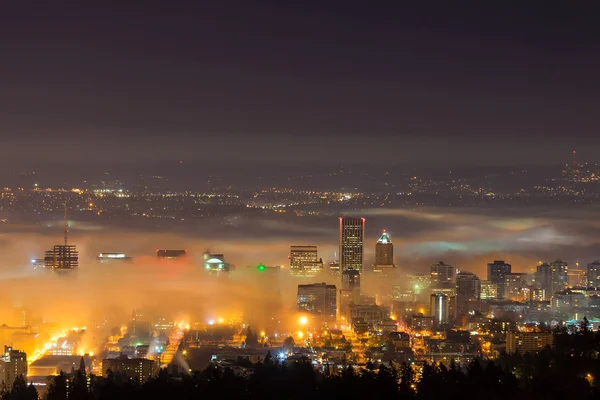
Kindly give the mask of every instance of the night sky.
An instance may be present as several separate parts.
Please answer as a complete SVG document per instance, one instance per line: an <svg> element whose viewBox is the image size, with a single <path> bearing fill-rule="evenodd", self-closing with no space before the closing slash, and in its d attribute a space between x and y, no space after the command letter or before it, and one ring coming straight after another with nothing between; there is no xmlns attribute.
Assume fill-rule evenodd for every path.
<svg viewBox="0 0 600 400"><path fill-rule="evenodd" d="M242 164L257 161L276 164L350 163L355 162L459 164L550 164L568 162L569 150L577 149L583 161L593 161L600 148L600 9L579 7L585 2L548 2L481 2L477 7L459 7L457 2L347 1L147 1L45 2L14 1L3 5L0 15L0 125L2 161L18 164L64 160L98 162L172 162Z"/></svg>

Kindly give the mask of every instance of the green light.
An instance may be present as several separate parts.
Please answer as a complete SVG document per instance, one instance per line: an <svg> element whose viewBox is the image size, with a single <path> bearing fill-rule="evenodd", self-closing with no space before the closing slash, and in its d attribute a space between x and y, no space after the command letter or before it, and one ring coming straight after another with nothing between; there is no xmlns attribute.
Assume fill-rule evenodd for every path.
<svg viewBox="0 0 600 400"><path fill-rule="evenodd" d="M258 265L257 269L260 271L264 271L266 269L265 265L259 264L261 265Z"/></svg>

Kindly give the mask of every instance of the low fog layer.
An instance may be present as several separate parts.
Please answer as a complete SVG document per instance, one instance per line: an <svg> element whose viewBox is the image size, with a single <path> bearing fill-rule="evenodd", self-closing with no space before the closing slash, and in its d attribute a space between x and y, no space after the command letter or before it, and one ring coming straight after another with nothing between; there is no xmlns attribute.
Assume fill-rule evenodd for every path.
<svg viewBox="0 0 600 400"><path fill-rule="evenodd" d="M58 321L76 326L104 321L119 325L137 308L155 308L169 316L180 311L211 319L224 314L232 318L251 309L255 319L265 321L276 308L295 308L296 284L310 281L290 278L287 273L289 245L317 245L325 263L333 258L338 246L338 217L297 217L290 216L247 220L239 217L236 224L213 228L198 223L198 230L189 225L181 229L142 229L113 224L71 222L70 242L77 245L80 252L80 269L69 277L31 269L30 259L43 256L44 250L62 242L61 224L51 222L28 226L3 224L0 236L0 275L4 283L0 298L3 305L0 317L9 322L15 306L33 310L46 321ZM370 209L352 215L366 216L367 234L365 250L367 268L373 261L375 244L382 227L390 232L395 248L396 262L403 274L427 272L429 264L442 260L462 270L474 272L485 279L485 264L495 259L503 259L513 264L514 271L530 272L540 260L563 259L573 266L580 261L582 267L600 256L600 233L599 210L589 207L564 211L524 209L478 209L465 211L444 209L415 211L407 210ZM211 275L202 270L202 253L207 250L225 254L226 261L237 266L233 274ZM95 259L100 252L122 252L134 258L132 263L98 264ZM157 248L188 249L187 260L173 261L156 260L155 252ZM260 264L285 266L275 281L247 266ZM337 284L336 279L325 275L314 280Z"/></svg>

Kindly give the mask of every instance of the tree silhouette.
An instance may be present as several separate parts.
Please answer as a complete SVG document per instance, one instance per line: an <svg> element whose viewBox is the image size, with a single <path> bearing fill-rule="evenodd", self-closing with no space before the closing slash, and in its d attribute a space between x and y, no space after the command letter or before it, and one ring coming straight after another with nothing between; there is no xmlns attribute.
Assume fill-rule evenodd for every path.
<svg viewBox="0 0 600 400"><path fill-rule="evenodd" d="M38 400L38 393L36 389L32 384L28 386L24 376L20 375L21 376L16 377L14 382L10 391L4 390L0 397L3 400Z"/></svg>
<svg viewBox="0 0 600 400"><path fill-rule="evenodd" d="M67 400L68 395L67 386L67 378L65 373L62 370L59 375L55 376L51 381L48 387L46 398L48 400Z"/></svg>
<svg viewBox="0 0 600 400"><path fill-rule="evenodd" d="M247 347L255 347L259 344L257 335L251 330L250 326L248 326L246 333L246 337L245 342Z"/></svg>
<svg viewBox="0 0 600 400"><path fill-rule="evenodd" d="M293 351L293 349L295 346L295 342L293 337L291 336L290 336L286 338L283 343L283 348L287 351Z"/></svg>

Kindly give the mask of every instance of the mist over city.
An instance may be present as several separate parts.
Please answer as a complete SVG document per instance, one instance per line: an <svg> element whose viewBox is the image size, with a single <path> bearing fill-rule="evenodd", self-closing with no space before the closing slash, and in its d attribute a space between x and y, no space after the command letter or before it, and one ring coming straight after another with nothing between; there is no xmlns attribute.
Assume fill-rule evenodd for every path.
<svg viewBox="0 0 600 400"><path fill-rule="evenodd" d="M0 400L200 399L456 399L595 399L600 397L600 124L598 114L600 31L595 3L481 3L467 7L457 3L241 1L108 1L96 4L14 2L1 5L0 36L0 276Z"/></svg>

